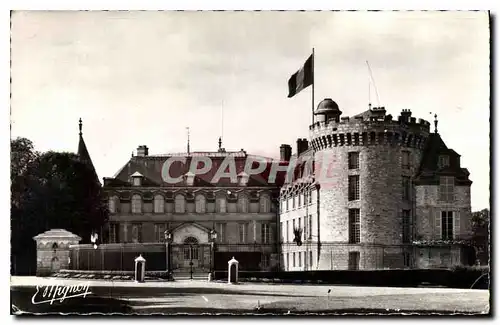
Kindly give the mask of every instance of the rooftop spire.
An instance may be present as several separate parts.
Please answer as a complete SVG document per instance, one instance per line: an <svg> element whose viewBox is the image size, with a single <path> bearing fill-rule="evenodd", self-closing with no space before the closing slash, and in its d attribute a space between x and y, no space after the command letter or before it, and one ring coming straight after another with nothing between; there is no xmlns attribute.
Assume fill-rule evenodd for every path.
<svg viewBox="0 0 500 325"><path fill-rule="evenodd" d="M82 136L82 120L80 117L79 122L79 135Z"/></svg>
<svg viewBox="0 0 500 325"><path fill-rule="evenodd" d="M434 133L438 133L438 131L437 127L438 123L437 114L435 114L434 117L435 118L434 122L435 128Z"/></svg>
<svg viewBox="0 0 500 325"><path fill-rule="evenodd" d="M223 138L219 137L218 145L219 149L219 152L222 148L222 139Z"/></svg>

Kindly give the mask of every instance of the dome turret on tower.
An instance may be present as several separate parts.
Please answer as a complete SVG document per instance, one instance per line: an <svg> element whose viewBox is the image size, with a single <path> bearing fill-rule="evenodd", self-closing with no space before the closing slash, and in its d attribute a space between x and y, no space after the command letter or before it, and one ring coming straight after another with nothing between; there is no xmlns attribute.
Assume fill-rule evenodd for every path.
<svg viewBox="0 0 500 325"><path fill-rule="evenodd" d="M326 98L319 103L314 113L317 117L317 122L323 121L327 121L331 119L335 119L338 122L342 113L339 108L336 102L335 102L330 98Z"/></svg>

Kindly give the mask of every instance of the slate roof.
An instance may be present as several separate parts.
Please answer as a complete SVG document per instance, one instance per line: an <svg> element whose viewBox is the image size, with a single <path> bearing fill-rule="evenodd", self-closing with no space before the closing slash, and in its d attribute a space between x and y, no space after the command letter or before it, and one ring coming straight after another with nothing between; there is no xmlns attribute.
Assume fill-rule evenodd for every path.
<svg viewBox="0 0 500 325"><path fill-rule="evenodd" d="M99 179L94 166L87 148L85 142L81 133L80 133L79 137L79 141L77 154L78 154L80 160L85 163L90 167L94 174L97 181L100 183Z"/></svg>
<svg viewBox="0 0 500 325"><path fill-rule="evenodd" d="M438 133L431 133L424 149L420 165L414 181L416 185L437 185L439 182L439 176L455 176L457 185L469 185L473 183L469 179L469 173L467 169L460 166L460 155L453 150L448 148ZM449 166L442 168L438 165L440 155L445 155L449 156Z"/></svg>
<svg viewBox="0 0 500 325"><path fill-rule="evenodd" d="M268 182L272 164L278 164L281 166L287 166L289 162L281 162L265 157L249 155L244 152L193 152L189 154L179 154L148 156L132 156L122 169L117 172L113 178L105 178L105 186L112 187L127 187L131 186L131 175L135 173L139 173L143 176L142 187L185 187L186 185L183 180L173 183L168 183L163 180L162 175L162 170L165 162L168 158L177 157L181 157L186 159L185 163L177 160L171 164L169 169L171 178L176 178L181 177L189 172L192 159L197 156L207 156L212 162L212 166L207 172L195 175L192 187L236 187L240 186L238 177L232 180L228 176L220 178L217 182L213 183L214 177L226 158L234 159L235 176L243 172L247 159L253 159L252 169L258 168L258 163L254 160L265 161L267 165L265 170L259 174L253 174L249 176L246 187L277 187L282 185L286 172L277 171L276 180L272 183ZM203 168L203 162L198 161L198 168ZM229 168L226 163L225 173L229 173Z"/></svg>

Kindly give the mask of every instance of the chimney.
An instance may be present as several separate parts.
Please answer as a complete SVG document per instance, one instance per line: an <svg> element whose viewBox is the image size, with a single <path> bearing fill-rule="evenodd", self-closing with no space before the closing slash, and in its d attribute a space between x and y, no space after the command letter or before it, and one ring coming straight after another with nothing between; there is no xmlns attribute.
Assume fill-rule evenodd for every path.
<svg viewBox="0 0 500 325"><path fill-rule="evenodd" d="M308 140L305 138L302 139L303 147L303 152L308 150L309 149L308 144Z"/></svg>
<svg viewBox="0 0 500 325"><path fill-rule="evenodd" d="M297 156L301 155L303 152L307 151L308 147L308 144L307 139L303 138L299 138L298 140L297 138Z"/></svg>
<svg viewBox="0 0 500 325"><path fill-rule="evenodd" d="M280 160L283 161L290 161L290 159L292 152L291 146L286 144L282 144L280 147Z"/></svg>
<svg viewBox="0 0 500 325"><path fill-rule="evenodd" d="M401 113L401 117L402 121L408 123L410 122L410 118L412 114L412 112L408 109L403 109Z"/></svg>
<svg viewBox="0 0 500 325"><path fill-rule="evenodd" d="M145 145L140 145L137 149L137 156L143 156L141 157L148 156L148 147Z"/></svg>

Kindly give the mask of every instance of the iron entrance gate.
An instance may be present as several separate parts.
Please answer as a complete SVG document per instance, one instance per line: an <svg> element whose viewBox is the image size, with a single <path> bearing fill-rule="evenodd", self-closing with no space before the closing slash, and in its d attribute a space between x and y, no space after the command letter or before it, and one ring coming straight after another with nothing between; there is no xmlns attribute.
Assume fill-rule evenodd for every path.
<svg viewBox="0 0 500 325"><path fill-rule="evenodd" d="M172 263L171 267L174 274L188 274L192 276L194 274L206 273L210 272L212 260L213 258L210 244L192 244L186 243L184 244L172 244L171 251Z"/></svg>

